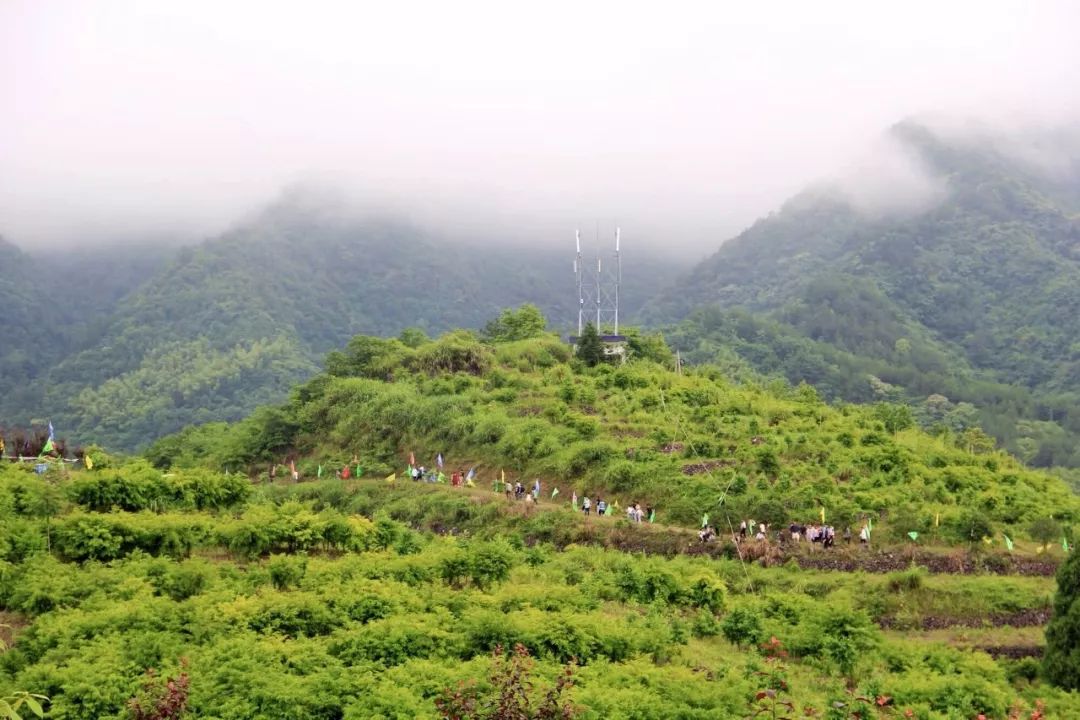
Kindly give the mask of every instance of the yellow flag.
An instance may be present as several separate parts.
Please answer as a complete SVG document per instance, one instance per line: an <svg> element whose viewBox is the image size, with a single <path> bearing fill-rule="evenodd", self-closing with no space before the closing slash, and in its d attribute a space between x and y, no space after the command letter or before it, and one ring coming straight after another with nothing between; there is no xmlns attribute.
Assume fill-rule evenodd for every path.
<svg viewBox="0 0 1080 720"><path fill-rule="evenodd" d="M501 480L504 484L506 481L505 470L501 470Z"/></svg>
<svg viewBox="0 0 1080 720"><path fill-rule="evenodd" d="M88 455L84 455L84 462L85 466L88 470L93 468L93 462L91 457L87 454Z"/></svg>
<svg viewBox="0 0 1080 720"><path fill-rule="evenodd" d="M939 527L940 523L940 512L937 512L935 516L935 524L934 522L935 527Z"/></svg>
<svg viewBox="0 0 1080 720"><path fill-rule="evenodd" d="M820 509L820 514L821 522L825 524L825 510L823 506Z"/></svg>
<svg viewBox="0 0 1080 720"><path fill-rule="evenodd" d="M396 473L392 473L392 474L386 477L384 481L392 483L396 480Z"/></svg>

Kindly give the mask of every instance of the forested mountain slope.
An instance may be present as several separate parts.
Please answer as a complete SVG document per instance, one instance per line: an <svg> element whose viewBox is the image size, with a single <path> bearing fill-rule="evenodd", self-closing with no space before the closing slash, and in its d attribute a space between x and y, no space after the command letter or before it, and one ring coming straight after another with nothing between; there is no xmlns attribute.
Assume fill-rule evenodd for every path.
<svg viewBox="0 0 1080 720"><path fill-rule="evenodd" d="M826 380L825 393L860 401L880 397L891 383L918 401L935 394L976 404L983 410L983 424L1025 459L1042 465L1078 463L1074 450L1080 418L1074 411L1080 368L1075 346L1080 324L1080 146L1057 138L1052 172L992 140L941 135L909 121L894 127L891 135L941 189L941 198L918 211L872 213L858 207L836 188L819 188L803 193L720 248L650 307L648 317L655 321L683 319L700 307L743 308L757 316L695 317L679 331L681 348L708 356L707 346L755 345L755 333L779 333L798 346L798 356L772 364L791 379ZM754 352L742 352L742 358L755 365ZM750 328L765 319L772 329ZM887 383L875 386L870 374Z"/></svg>
<svg viewBox="0 0 1080 720"><path fill-rule="evenodd" d="M56 343L49 334L55 323L47 313L80 305L77 296L84 273L70 270L64 302L19 278L10 278L12 302L29 321L11 343L8 362L33 367L22 379L32 381L0 407L9 425L49 416L74 441L96 441L112 447L134 448L190 423L241 417L260 404L281 400L293 384L315 372L323 355L358 332L393 336L408 326L435 332L458 326L477 328L507 306L529 301L568 323L576 312L571 240L562 248L530 249L500 245L489 238L472 244L450 241L394 219L358 217L341 208L288 193L280 201L223 236L179 251L157 272L143 276L113 307L103 307L90 325L65 317L65 327L78 328L83 342ZM625 264L624 314L631 317L655 288L672 277L678 267L640 255ZM43 345L67 352L35 353Z"/></svg>

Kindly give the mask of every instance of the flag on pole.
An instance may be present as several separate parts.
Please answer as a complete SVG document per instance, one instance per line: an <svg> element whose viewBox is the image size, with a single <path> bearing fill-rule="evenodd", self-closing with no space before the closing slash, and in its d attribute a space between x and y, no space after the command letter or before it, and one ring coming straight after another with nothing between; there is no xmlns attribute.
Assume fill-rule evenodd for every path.
<svg viewBox="0 0 1080 720"><path fill-rule="evenodd" d="M323 469L321 464L319 464L317 468L317 478L321 478Z"/></svg>
<svg viewBox="0 0 1080 720"><path fill-rule="evenodd" d="M648 519L649 523L654 523L655 521L655 509L651 509L653 510L650 510L649 518Z"/></svg>
<svg viewBox="0 0 1080 720"><path fill-rule="evenodd" d="M54 442L52 437L49 437L46 441L44 446L41 451L38 457L54 452L55 450Z"/></svg>
<svg viewBox="0 0 1080 720"><path fill-rule="evenodd" d="M356 464L355 476L356 478L360 478L361 477L363 473L363 469L359 463Z"/></svg>
<svg viewBox="0 0 1080 720"><path fill-rule="evenodd" d="M505 486L506 478L505 471L504 469L500 471L501 475L501 480L504 484Z"/></svg>
<svg viewBox="0 0 1080 720"><path fill-rule="evenodd" d="M475 475L475 468L471 468L466 475L466 481L470 481L474 479Z"/></svg>
<svg viewBox="0 0 1080 720"><path fill-rule="evenodd" d="M437 475L436 479L438 483L443 483L444 485L446 481L446 477L444 473L440 471Z"/></svg>
<svg viewBox="0 0 1080 720"><path fill-rule="evenodd" d="M610 504L608 504L605 509L604 515L607 516L611 516L613 513L613 506Z"/></svg>
<svg viewBox="0 0 1080 720"><path fill-rule="evenodd" d="M940 523L940 512L935 513L935 521L934 525L935 527L939 527Z"/></svg>
<svg viewBox="0 0 1080 720"><path fill-rule="evenodd" d="M391 483L395 482L396 478L396 473L391 474L385 478L385 481Z"/></svg>
<svg viewBox="0 0 1080 720"><path fill-rule="evenodd" d="M414 454L411 450L409 456L409 466L415 466L415 459Z"/></svg>
<svg viewBox="0 0 1080 720"><path fill-rule="evenodd" d="M1067 553L1070 551L1070 547L1068 541L1066 540L1068 539L1063 536L1062 541L1062 545L1063 551Z"/></svg>
<svg viewBox="0 0 1080 720"><path fill-rule="evenodd" d="M822 523L825 523L825 510L823 506L820 509L820 518Z"/></svg>
<svg viewBox="0 0 1080 720"><path fill-rule="evenodd" d="M867 524L868 530L872 531L873 529L873 524L872 517L867 518Z"/></svg>
<svg viewBox="0 0 1080 720"><path fill-rule="evenodd" d="M93 469L93 463L92 459L88 453L84 457L84 463L87 470Z"/></svg>
<svg viewBox="0 0 1080 720"><path fill-rule="evenodd" d="M48 424L48 437L49 441L54 441L54 430L52 422L51 423L51 419Z"/></svg>
<svg viewBox="0 0 1080 720"><path fill-rule="evenodd" d="M551 499L554 500L554 498L559 494L559 490L556 486L552 491L551 495Z"/></svg>
<svg viewBox="0 0 1080 720"><path fill-rule="evenodd" d="M443 457L441 453L441 452L437 454L436 460L436 464L439 469L443 469Z"/></svg>
<svg viewBox="0 0 1080 720"><path fill-rule="evenodd" d="M908 534L912 541L917 541L919 534L918 532L914 531L909 531Z"/></svg>
<svg viewBox="0 0 1080 720"><path fill-rule="evenodd" d="M615 509L618 510L620 509L620 506L617 500L618 499L616 499L613 504Z"/></svg>
<svg viewBox="0 0 1080 720"><path fill-rule="evenodd" d="M571 503L574 510L578 510L578 497L576 494L576 489L572 493Z"/></svg>
<svg viewBox="0 0 1080 720"><path fill-rule="evenodd" d="M704 513L701 520L701 527L707 527L709 523L709 517L708 513Z"/></svg>
<svg viewBox="0 0 1080 720"><path fill-rule="evenodd" d="M1006 535L1004 535L1004 541L1007 548L1010 552L1014 549L1014 544L1013 540Z"/></svg>

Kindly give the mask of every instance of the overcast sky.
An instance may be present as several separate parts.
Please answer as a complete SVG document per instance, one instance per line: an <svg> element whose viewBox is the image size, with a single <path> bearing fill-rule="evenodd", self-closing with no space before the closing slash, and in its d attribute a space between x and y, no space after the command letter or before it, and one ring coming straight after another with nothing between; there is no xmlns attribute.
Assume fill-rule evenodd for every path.
<svg viewBox="0 0 1080 720"><path fill-rule="evenodd" d="M1080 1L718 2L368 2L0 0L0 234L25 247L118 237L197 237L218 232L292 183L316 179L370 202L395 204L424 219L566 242L574 226L619 220L625 237L709 249L807 184L861 162L884 128L906 116L930 114L1017 123L1062 121L1080 110Z"/></svg>

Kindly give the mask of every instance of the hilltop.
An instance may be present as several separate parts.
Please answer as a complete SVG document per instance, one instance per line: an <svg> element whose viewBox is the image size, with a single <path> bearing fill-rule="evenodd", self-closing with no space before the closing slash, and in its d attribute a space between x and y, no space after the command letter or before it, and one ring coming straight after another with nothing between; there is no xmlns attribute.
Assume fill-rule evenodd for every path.
<svg viewBox="0 0 1080 720"><path fill-rule="evenodd" d="M931 436L916 428L906 406L895 404L829 406L809 385L737 383L710 365L674 372L669 349L659 336L631 334L632 361L623 366L584 366L558 338L544 334L534 309L505 312L487 340L460 330L432 339L414 333L395 340L360 335L326 358L326 371L296 388L287 404L261 408L243 422L193 427L153 444L146 455L160 467L191 466L256 473L294 457L305 476L358 463L369 475L401 474L411 452L430 468L440 452L451 468L476 469L479 484L489 484L504 472L513 480L541 478L546 494L558 487L565 501L573 491L655 506L664 522L695 526L705 511L734 518L754 517L779 528L794 520L812 521L823 509L835 525L853 525L868 517L882 519L898 541L909 532L936 533L952 542L976 541L1004 530L1017 537L1052 507L1056 521L1071 527L1080 503L1061 480L1023 467L975 427L954 436Z"/></svg>

